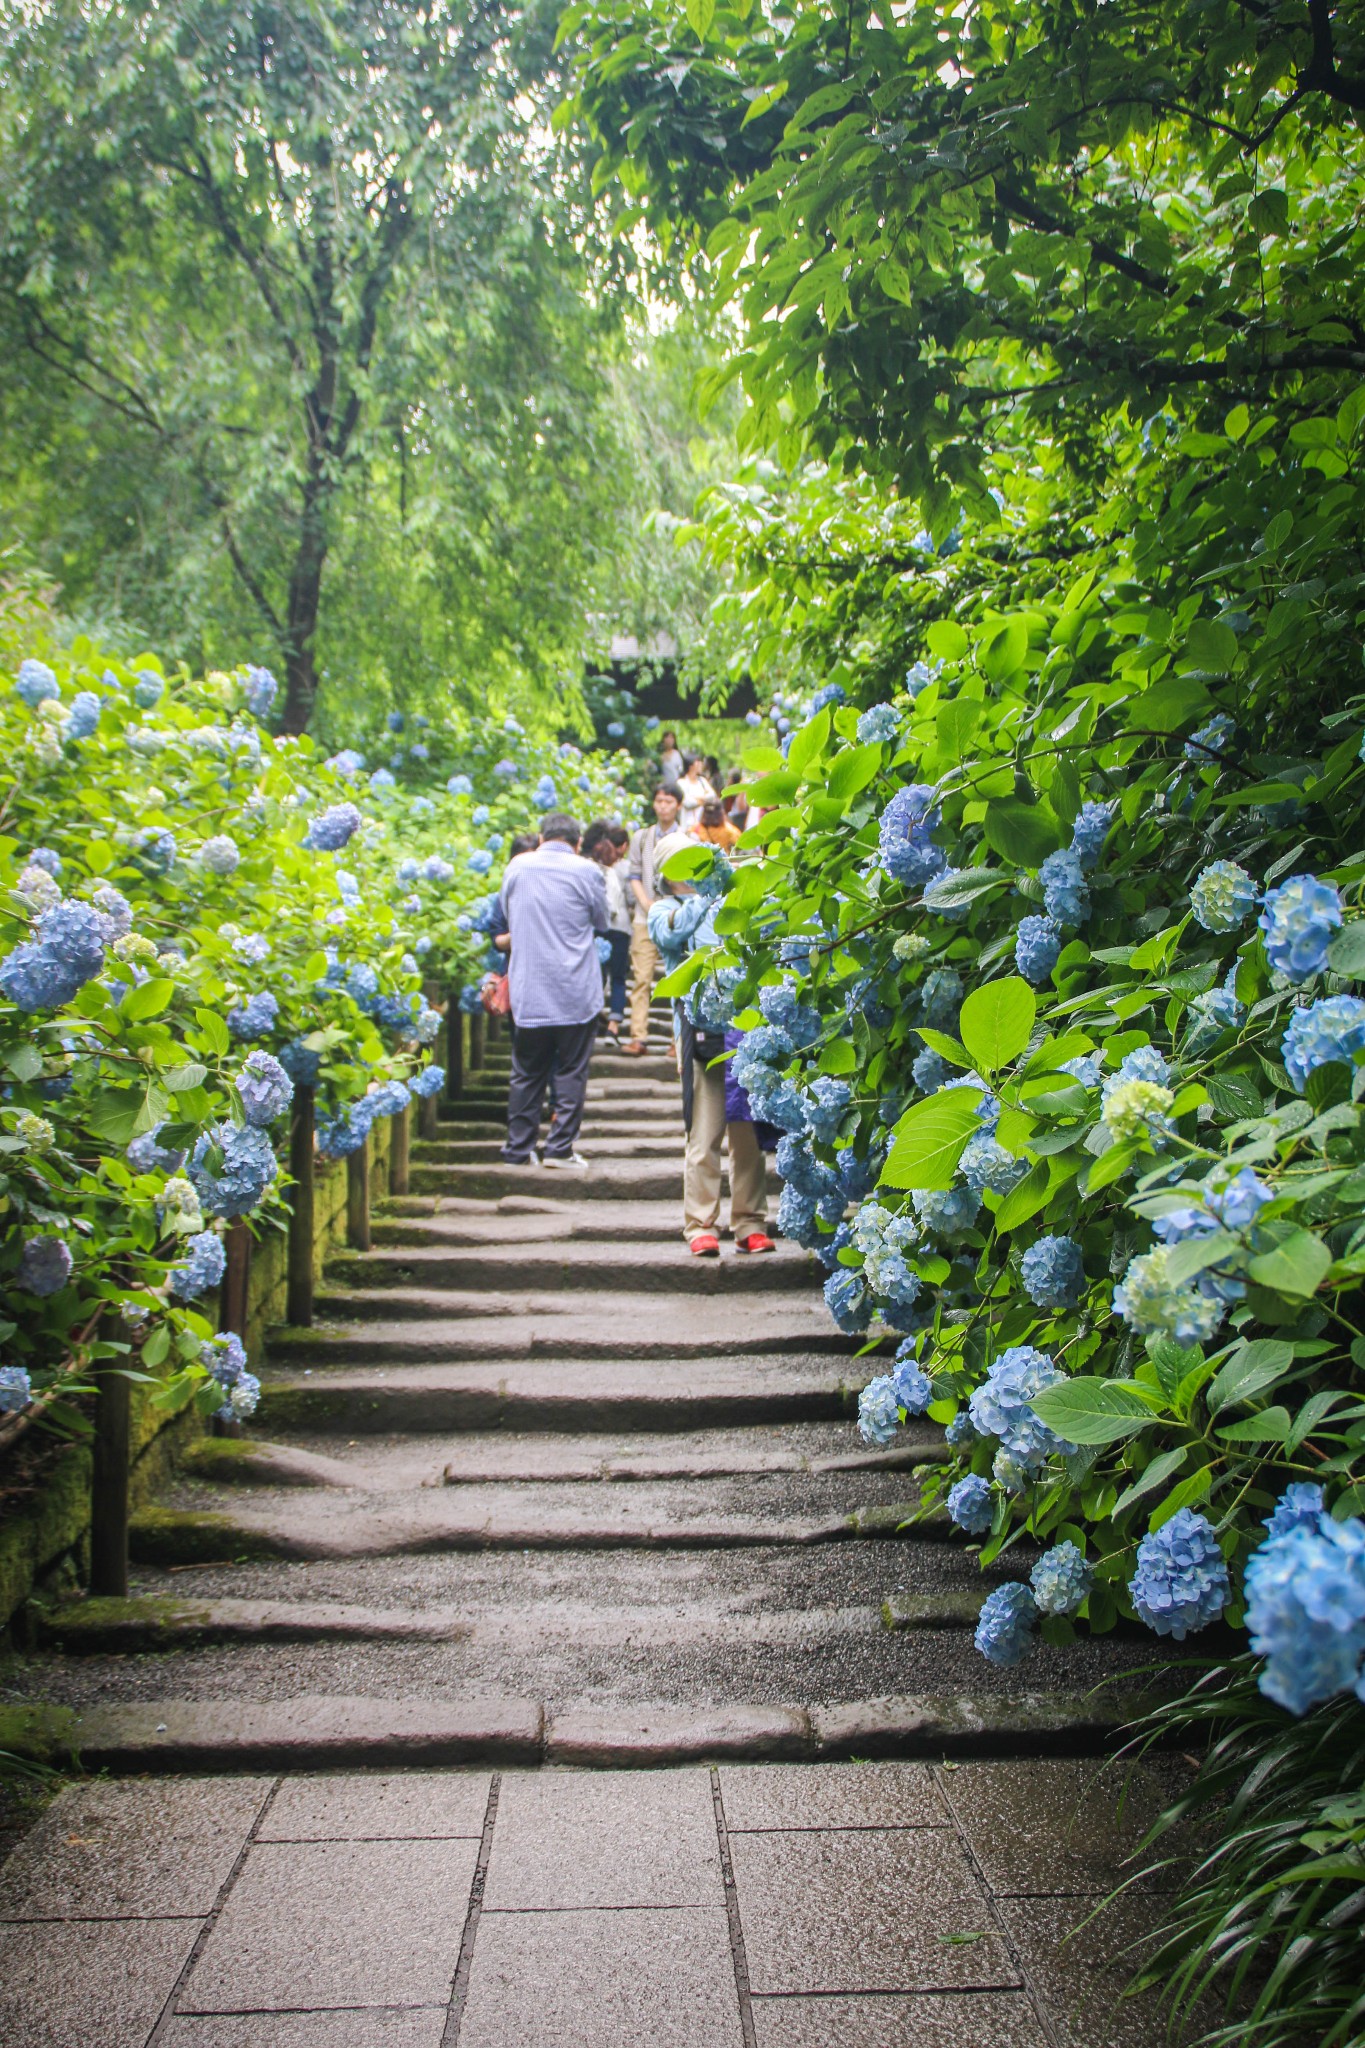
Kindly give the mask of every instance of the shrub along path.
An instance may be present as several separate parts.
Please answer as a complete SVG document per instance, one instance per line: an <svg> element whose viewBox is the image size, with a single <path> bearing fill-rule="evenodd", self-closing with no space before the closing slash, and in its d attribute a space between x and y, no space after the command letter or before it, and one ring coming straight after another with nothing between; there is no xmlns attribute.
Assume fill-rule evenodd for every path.
<svg viewBox="0 0 1365 2048"><path fill-rule="evenodd" d="M1094 1762L1137 1684L1090 1690L1137 1660L1133 1644L1079 1645L1015 1674L992 1670L970 1642L983 1585L973 1559L937 1525L899 1534L935 1432L869 1453L851 1423L864 1370L830 1324L806 1253L693 1261L679 1235L681 1124L671 1056L663 1043L643 1061L598 1057L583 1140L593 1167L574 1179L497 1162L506 1055L497 1048L432 1145L414 1147L411 1193L375 1220L373 1249L334 1260L312 1330L278 1333L251 1435L205 1441L134 1531L135 1598L55 1610L9 1692L69 1709L85 1766L168 1778L67 1791L0 1875L0 2035L13 2047L69 2041L235 2048L474 2042L614 2047L982 2042L1154 2048L1161 2026L1145 2007L1115 2008L1116 1975L1095 1965L1139 1929L1141 1904L1058 1955L1059 1939L1108 1885L1156 1797L1147 1779L1116 1825L1117 1775Z"/></svg>

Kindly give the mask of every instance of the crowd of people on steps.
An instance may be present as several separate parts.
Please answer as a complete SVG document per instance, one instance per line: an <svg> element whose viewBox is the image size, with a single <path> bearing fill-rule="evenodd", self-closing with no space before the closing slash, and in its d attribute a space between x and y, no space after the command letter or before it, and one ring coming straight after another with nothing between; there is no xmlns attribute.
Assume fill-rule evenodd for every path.
<svg viewBox="0 0 1365 2048"><path fill-rule="evenodd" d="M646 1056L654 982L688 950L712 942L708 907L687 882L669 879L664 871L673 853L698 842L733 849L750 819L739 770L724 779L715 759L679 752L672 732L663 736L660 777L650 796L652 819L632 833L612 820L595 820L584 830L569 813L555 809L541 819L538 832L514 839L493 922L494 944L507 958L506 980L486 1002L506 1013L511 1030L511 1067L504 1163L583 1173L591 1164L578 1147L592 1051L602 1031L627 1058ZM731 1072L730 1056L741 1035L693 1024L677 1001L673 1005L673 1050L679 1074L685 1135L682 1233L695 1257L720 1257L723 1162L728 1152L730 1195L728 1231L741 1255L775 1250L767 1228L766 1156L777 1134L754 1120L747 1097ZM540 1139L548 1095L551 1124ZM629 1038L621 1037L629 1006Z"/></svg>

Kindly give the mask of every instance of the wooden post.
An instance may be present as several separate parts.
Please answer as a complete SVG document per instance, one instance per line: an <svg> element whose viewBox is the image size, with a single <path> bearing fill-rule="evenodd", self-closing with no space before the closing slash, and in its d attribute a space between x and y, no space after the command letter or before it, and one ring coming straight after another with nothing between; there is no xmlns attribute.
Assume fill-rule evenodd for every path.
<svg viewBox="0 0 1365 2048"><path fill-rule="evenodd" d="M409 1193L410 1122L411 1110L408 1106L391 1120L391 1143L389 1177L389 1192L391 1196L405 1196Z"/></svg>
<svg viewBox="0 0 1365 2048"><path fill-rule="evenodd" d="M469 1065L470 1071L476 1073L482 1071L484 1065L486 1013L481 1008L470 1015L470 1044Z"/></svg>
<svg viewBox="0 0 1365 2048"><path fill-rule="evenodd" d="M447 989L446 1004L446 1076L445 1093L448 1100L458 1100L463 1091L465 1067L464 1052L464 1017L459 1007L458 990L452 986Z"/></svg>
<svg viewBox="0 0 1365 2048"><path fill-rule="evenodd" d="M241 1218L229 1225L225 1235L226 1266L220 1294L219 1315L220 1330L245 1338L247 1329L250 1267L252 1240L249 1225Z"/></svg>
<svg viewBox="0 0 1365 2048"><path fill-rule="evenodd" d="M369 1170L370 1152L368 1135L360 1147L347 1157L347 1244L354 1249L368 1252L371 1247L369 1193Z"/></svg>
<svg viewBox="0 0 1365 2048"><path fill-rule="evenodd" d="M126 1599L128 1592L130 1417L131 1383L124 1373L106 1367L99 1373L96 1392L91 1505L91 1595Z"/></svg>
<svg viewBox="0 0 1365 2048"><path fill-rule="evenodd" d="M439 1138L438 1101L436 1096L430 1095L419 1099L417 1113L417 1135L422 1141L431 1142Z"/></svg>
<svg viewBox="0 0 1365 2048"><path fill-rule="evenodd" d="M293 1184L288 1243L286 1322L305 1327L312 1325L314 1297L314 1160L315 1096L312 1088L302 1087L295 1090L291 1127L289 1167Z"/></svg>

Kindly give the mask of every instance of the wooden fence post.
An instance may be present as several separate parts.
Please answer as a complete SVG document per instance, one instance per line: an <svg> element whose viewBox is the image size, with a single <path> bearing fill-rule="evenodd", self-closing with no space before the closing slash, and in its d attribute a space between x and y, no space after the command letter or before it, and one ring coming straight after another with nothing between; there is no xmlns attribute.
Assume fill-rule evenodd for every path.
<svg viewBox="0 0 1365 2048"><path fill-rule="evenodd" d="M91 1503L91 1562L90 1591L93 1596L127 1598L128 1588L130 1424L131 1383L124 1373L106 1367L99 1373L96 1390Z"/></svg>
<svg viewBox="0 0 1365 2048"><path fill-rule="evenodd" d="M370 1149L368 1135L359 1147L347 1156L347 1243L352 1249L369 1252L371 1246L369 1186Z"/></svg>
<svg viewBox="0 0 1365 2048"><path fill-rule="evenodd" d="M469 1064L470 1071L476 1073L482 1071L484 1064L485 1042L485 1013L481 1008L470 1015L470 1041Z"/></svg>
<svg viewBox="0 0 1365 2048"><path fill-rule="evenodd" d="M231 1332L244 1339L247 1331L250 1271L252 1240L250 1227L243 1219L230 1223L225 1235L226 1264L220 1295L220 1330Z"/></svg>
<svg viewBox="0 0 1365 2048"><path fill-rule="evenodd" d="M430 1142L439 1138L439 1115L438 1098L433 1094L419 1099L417 1110L417 1136L421 1141Z"/></svg>
<svg viewBox="0 0 1365 2048"><path fill-rule="evenodd" d="M299 1087L295 1092L291 1125L289 1167L293 1185L288 1244L286 1321L292 1325L306 1327L312 1325L314 1308L314 1160L315 1094L311 1087Z"/></svg>
<svg viewBox="0 0 1365 2048"><path fill-rule="evenodd" d="M464 1016L459 1007L459 991L451 985L446 991L446 1074L445 1093L448 1100L458 1100L463 1091L465 1066L464 1053Z"/></svg>
<svg viewBox="0 0 1365 2048"><path fill-rule="evenodd" d="M389 1176L389 1195L394 1196L406 1196L409 1190L410 1140L410 1120L411 1106L405 1108L391 1120L391 1142Z"/></svg>

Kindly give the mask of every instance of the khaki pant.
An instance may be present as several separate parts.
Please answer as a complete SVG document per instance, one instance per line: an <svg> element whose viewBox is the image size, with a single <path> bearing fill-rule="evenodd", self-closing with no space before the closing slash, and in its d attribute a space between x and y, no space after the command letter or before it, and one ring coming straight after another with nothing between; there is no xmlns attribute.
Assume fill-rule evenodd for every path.
<svg viewBox="0 0 1365 2048"><path fill-rule="evenodd" d="M660 954L650 939L644 917L637 917L633 923L630 947L631 982L629 995L631 1036L633 1040L643 1042L649 1036L649 1012L654 980L662 964Z"/></svg>
<svg viewBox="0 0 1365 2048"><path fill-rule="evenodd" d="M684 1209L684 1237L689 1241L699 1234L716 1230L720 1215L722 1142L729 1139L731 1225L736 1240L766 1230L766 1190L764 1157L752 1122L726 1122L723 1072L694 1062L692 1118L685 1156Z"/></svg>

